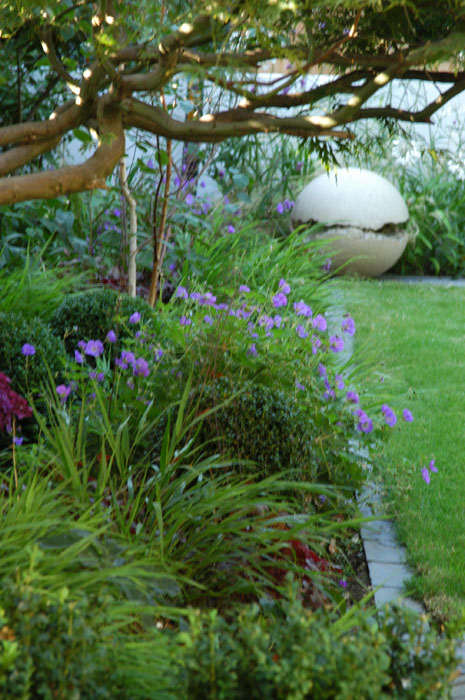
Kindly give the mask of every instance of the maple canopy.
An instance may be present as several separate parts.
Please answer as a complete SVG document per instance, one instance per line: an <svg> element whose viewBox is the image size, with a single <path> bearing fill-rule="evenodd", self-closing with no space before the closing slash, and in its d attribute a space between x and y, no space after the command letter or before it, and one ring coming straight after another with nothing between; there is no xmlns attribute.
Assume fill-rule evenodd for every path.
<svg viewBox="0 0 465 700"><path fill-rule="evenodd" d="M0 6L0 102L2 106L0 133L0 205L103 187L125 152L125 131L132 129L183 142L219 142L229 138L261 133L282 133L304 138L353 139L352 124L361 119L391 119L412 122L429 122L436 111L465 89L464 55L465 39L465 0L327 0L323 2L300 0L103 0L99 2L63 0L37 0L4 2ZM376 106L368 100L390 82L410 80L434 81L441 91L431 103L419 104L413 109L386 102ZM80 164L48 170L42 156L74 134L86 134L89 129L96 135L92 154ZM283 76L269 80L270 65L276 65ZM190 102L183 119L173 107ZM315 81L316 72L328 73L326 82ZM186 90L189 85L208 86L208 90Z"/></svg>

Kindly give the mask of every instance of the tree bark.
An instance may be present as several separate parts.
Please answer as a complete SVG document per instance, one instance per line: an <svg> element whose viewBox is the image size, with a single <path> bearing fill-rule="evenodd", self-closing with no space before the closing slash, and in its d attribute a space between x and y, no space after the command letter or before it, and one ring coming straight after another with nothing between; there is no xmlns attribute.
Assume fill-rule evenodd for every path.
<svg viewBox="0 0 465 700"><path fill-rule="evenodd" d="M4 177L0 179L0 205L14 203L33 199L52 198L63 195L99 188L106 188L106 179L112 172L125 153L125 136L120 112L110 106L103 106L101 113L98 117L100 132L100 144L93 155L82 164L42 172L10 177Z"/></svg>

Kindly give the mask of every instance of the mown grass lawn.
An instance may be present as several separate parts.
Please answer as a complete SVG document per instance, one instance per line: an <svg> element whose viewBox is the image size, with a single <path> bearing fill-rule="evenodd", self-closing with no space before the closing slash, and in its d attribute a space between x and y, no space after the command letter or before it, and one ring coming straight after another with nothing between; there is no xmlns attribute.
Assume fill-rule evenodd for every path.
<svg viewBox="0 0 465 700"><path fill-rule="evenodd" d="M432 613L441 616L456 617L465 603L465 289L391 282L342 280L336 282L344 299L345 307L355 319L357 324L355 347L374 360L376 373L365 382L366 393L380 392L379 401L394 395L402 395L397 404L389 398L390 404L398 410L398 423L384 449L384 459L380 461L384 472L387 495L386 500L397 524L399 536L408 548L409 560L416 572L411 584L411 592L423 600ZM438 472L432 473L429 486L423 480L421 471L434 457ZM406 407L414 414L414 423L403 423L400 412Z"/></svg>

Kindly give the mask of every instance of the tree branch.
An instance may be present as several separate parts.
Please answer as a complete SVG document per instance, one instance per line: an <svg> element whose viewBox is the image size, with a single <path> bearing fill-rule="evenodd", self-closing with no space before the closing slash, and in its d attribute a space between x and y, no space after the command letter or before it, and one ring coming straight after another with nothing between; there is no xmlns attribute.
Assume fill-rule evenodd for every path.
<svg viewBox="0 0 465 700"><path fill-rule="evenodd" d="M407 121L415 123L431 123L431 116L435 113L454 97L465 90L465 75L461 81L457 81L457 83L441 94L424 108L418 111L414 111L404 110L387 105L388 106L377 108L367 108L360 110L358 117L362 119L373 118L394 118L401 121Z"/></svg>
<svg viewBox="0 0 465 700"><path fill-rule="evenodd" d="M319 100L332 95L346 92L355 93L361 88L352 86L354 82L374 76L372 71L365 70L355 70L350 73L313 88L304 92L283 95L274 91L268 94L257 94L253 93L249 90L238 89L231 86L231 81L220 80L216 82L219 86L229 90L234 94L245 97L246 101L240 105L252 109L264 107L274 107L285 108L302 106L312 104ZM210 80L214 81L214 77L207 76Z"/></svg>
<svg viewBox="0 0 465 700"><path fill-rule="evenodd" d="M100 144L93 155L84 163L74 166L67 166L56 170L17 176L0 178L0 204L10 204L31 199L51 198L56 196L106 187L105 178L110 175L124 154L125 148L125 139L120 110L116 110L111 104L107 106L105 98L101 98L98 113L98 121L100 129Z"/></svg>
<svg viewBox="0 0 465 700"><path fill-rule="evenodd" d="M49 61L52 68L61 79L68 84L76 86L79 86L79 82L72 77L66 69L62 62L59 59L54 47L51 28L50 25L46 25L40 33L40 37L43 49Z"/></svg>
<svg viewBox="0 0 465 700"><path fill-rule="evenodd" d="M174 119L164 110L134 99L125 99L122 104L124 125L146 130L158 135L177 140L217 143L229 138L259 133L284 133L304 138L324 136L331 136L337 138L353 138L351 131L338 131L334 129L339 125L332 117L322 116L294 117L276 117L272 115L251 112L241 108L214 115L210 114L204 115L199 120L182 122Z"/></svg>
<svg viewBox="0 0 465 700"><path fill-rule="evenodd" d="M76 105L74 99L56 110L54 116L43 122L25 122L4 127L0 127L0 147L10 144L19 143L25 144L48 138L58 134L62 134L79 125L83 121L81 108Z"/></svg>
<svg viewBox="0 0 465 700"><path fill-rule="evenodd" d="M62 137L59 135L45 140L38 141L32 144L24 145L15 147L5 152L0 154L0 178L14 171L23 165L31 161L39 155L49 151L56 147L60 141Z"/></svg>

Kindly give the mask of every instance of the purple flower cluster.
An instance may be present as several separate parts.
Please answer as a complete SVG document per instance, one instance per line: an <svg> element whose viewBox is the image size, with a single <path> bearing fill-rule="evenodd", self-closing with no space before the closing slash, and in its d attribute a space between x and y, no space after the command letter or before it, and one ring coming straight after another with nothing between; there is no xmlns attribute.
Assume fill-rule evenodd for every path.
<svg viewBox="0 0 465 700"><path fill-rule="evenodd" d="M368 433L373 431L373 422L362 409L356 409L354 414L358 419L357 430L363 432Z"/></svg>
<svg viewBox="0 0 465 700"><path fill-rule="evenodd" d="M397 422L397 418L395 413L387 404L383 404L381 410L385 418L386 422L390 427L394 427L394 426Z"/></svg>
<svg viewBox="0 0 465 700"><path fill-rule="evenodd" d="M278 285L278 289L271 297L271 304L274 309L283 309L283 316L278 314L271 315L259 306L247 306L245 302L238 301L239 306L233 306L233 302L217 302L217 297L210 292L203 293L197 292L189 293L185 287L179 286L175 293L175 298L186 301L193 300L200 306L207 305L217 312L226 312L228 316L247 320L247 336L254 342L246 344L246 355L253 359L260 354L260 339L273 337L274 330L285 327L292 328L296 336L309 344L309 349L313 356L328 351L339 353L344 350L345 343L342 334L354 336L356 329L354 320L347 313L341 322L340 331L326 337L322 336L328 329L327 319L320 313L313 315L312 307L303 299L290 304L291 285L282 277ZM325 364L319 361L317 368L323 387L323 397L327 400L337 400L336 391L341 392L345 390L345 379L342 373L329 374ZM374 421L359 405L359 395L355 390L347 390L345 397L347 403L356 405L353 415L356 419L356 427L359 432L370 433L374 430ZM393 428L397 422L396 412L387 404L383 404L381 412L387 425ZM180 325L191 325L196 317L194 312L192 318L184 314L180 319ZM203 316L203 325L214 325L214 313ZM402 416L405 422L413 422L413 417L409 409L403 409ZM246 285L239 285L239 295L250 293L250 287ZM304 384L296 378L295 386L298 391L306 391ZM305 342L301 347L305 348Z"/></svg>
<svg viewBox="0 0 465 700"><path fill-rule="evenodd" d="M437 468L435 465L435 459L433 458L430 462L428 466L429 467L423 467L421 471L422 477L428 486L431 478L430 473L437 473Z"/></svg>
<svg viewBox="0 0 465 700"><path fill-rule="evenodd" d="M147 361L143 357L136 358L132 351L122 350L120 357L115 358L115 365L119 367L120 369L125 370L131 367L133 371L133 376L137 377L138 376L148 377L150 373L150 369Z"/></svg>
<svg viewBox="0 0 465 700"><path fill-rule="evenodd" d="M276 211L280 214L283 214L286 210L286 212L292 210L295 204L294 201L290 200L286 198L284 201L278 203L276 207Z"/></svg>
<svg viewBox="0 0 465 700"><path fill-rule="evenodd" d="M22 347L21 351L24 356L31 356L35 355L36 351L35 348L32 344L26 343L22 346Z"/></svg>

